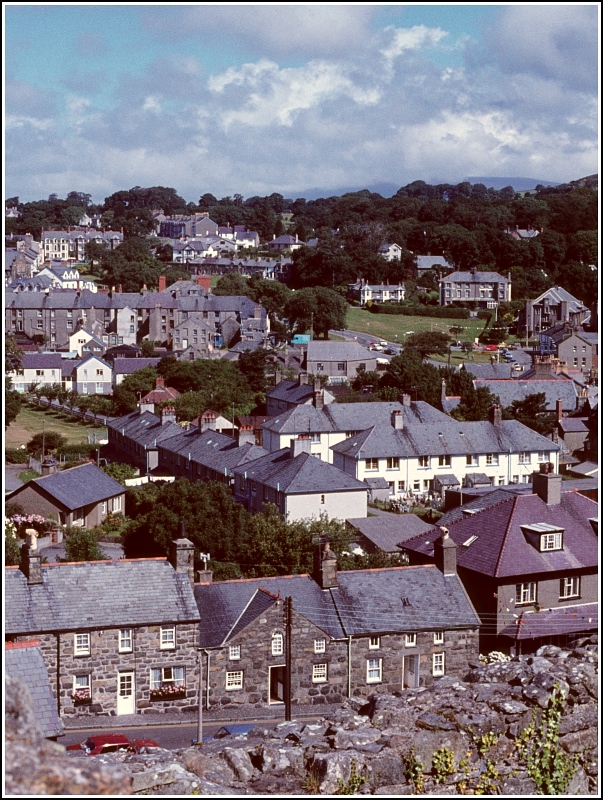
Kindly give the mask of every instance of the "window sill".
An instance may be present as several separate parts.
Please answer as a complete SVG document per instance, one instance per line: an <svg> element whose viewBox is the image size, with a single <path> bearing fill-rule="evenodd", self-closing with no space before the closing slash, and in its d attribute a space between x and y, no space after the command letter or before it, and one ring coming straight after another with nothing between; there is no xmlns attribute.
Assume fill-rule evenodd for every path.
<svg viewBox="0 0 603 800"><path fill-rule="evenodd" d="M571 595L573 596L569 596L559 597L558 601L561 603L569 601L573 601L580 600L582 599L580 595Z"/></svg>

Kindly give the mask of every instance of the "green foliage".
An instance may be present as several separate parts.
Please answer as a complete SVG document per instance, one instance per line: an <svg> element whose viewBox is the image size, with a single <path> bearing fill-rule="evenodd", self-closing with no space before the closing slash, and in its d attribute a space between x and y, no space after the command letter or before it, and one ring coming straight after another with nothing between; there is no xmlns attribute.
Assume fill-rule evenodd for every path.
<svg viewBox="0 0 603 800"><path fill-rule="evenodd" d="M499 773L493 761L489 757L486 761L485 768L481 774L478 782L474 790L474 794L479 795L494 795L499 793Z"/></svg>
<svg viewBox="0 0 603 800"><path fill-rule="evenodd" d="M564 752L558 744L559 734L559 726L565 704L565 695L556 683L547 708L543 713L541 720L537 725L535 709L530 725L520 734L515 743L520 755L525 761L528 773L536 785L538 794L547 795L564 795L579 765L579 755L570 755Z"/></svg>
<svg viewBox="0 0 603 800"><path fill-rule="evenodd" d="M4 417L5 427L11 424L17 417L21 408L22 399L20 394L14 391L5 388L5 406Z"/></svg>
<svg viewBox="0 0 603 800"><path fill-rule="evenodd" d="M5 511L5 566L17 566L20 562L20 544L17 537L17 532L15 524L8 519Z"/></svg>
<svg viewBox="0 0 603 800"><path fill-rule="evenodd" d="M498 740L499 736L493 732L489 731L479 736L472 734L472 738L477 748L479 755L483 756L495 745Z"/></svg>
<svg viewBox="0 0 603 800"><path fill-rule="evenodd" d="M5 462L13 464L28 464L30 455L26 449L16 448L5 448L4 454Z"/></svg>
<svg viewBox="0 0 603 800"><path fill-rule="evenodd" d="M412 316L458 319L469 319L469 310L465 308L456 308L451 306L439 307L420 305L421 306L408 305L404 303L399 304L395 303L386 304L372 303L368 308L371 313L382 314Z"/></svg>
<svg viewBox="0 0 603 800"><path fill-rule="evenodd" d="M152 358L155 352L155 348L159 343L153 340L143 340L140 344L141 356L147 358Z"/></svg>
<svg viewBox="0 0 603 800"><path fill-rule="evenodd" d="M445 780L447 777L455 772L455 761L454 752L449 748L444 746L435 751L432 760L432 765L431 774L433 775L435 783L438 784Z"/></svg>
<svg viewBox="0 0 603 800"><path fill-rule="evenodd" d="M127 464L113 462L102 467L101 470L124 486L126 480L136 477L138 471L129 465Z"/></svg>
<svg viewBox="0 0 603 800"><path fill-rule="evenodd" d="M429 355L445 355L448 351L450 344L450 335L437 331L433 332L422 332L414 333L406 337L404 344L404 351L415 351L424 359Z"/></svg>
<svg viewBox="0 0 603 800"><path fill-rule="evenodd" d="M216 286L213 290L214 295L231 296L237 296L248 295L249 291L249 283L247 279L238 273L229 273L219 278L217 282Z"/></svg>
<svg viewBox="0 0 603 800"><path fill-rule="evenodd" d="M452 415L455 419L462 421L481 421L488 420L491 406L499 404L498 397L492 394L489 388L485 387L480 387L476 389L471 385L461 396L461 401L457 407L453 410Z"/></svg>
<svg viewBox="0 0 603 800"><path fill-rule="evenodd" d="M510 406L504 409L505 417L515 419L535 431L543 435L547 435L551 433L555 426L555 414L548 411L547 406L545 393L535 393L526 396L523 400L514 400Z"/></svg>
<svg viewBox="0 0 603 800"><path fill-rule="evenodd" d="M434 406L439 406L441 395L441 379L439 370L432 365L424 363L421 355L417 350L405 350L399 355L393 357L382 376L379 389L383 399L396 400L400 393L408 393L413 400L422 400ZM390 388L392 393L382 392Z"/></svg>
<svg viewBox="0 0 603 800"><path fill-rule="evenodd" d="M255 404L254 394L248 382L235 363L223 360L199 360L192 362L178 361L173 355L162 359L158 366L158 371L164 376L166 384L176 389L183 394L189 392L198 393L197 406L202 411L210 408L218 412L231 414L234 404L236 414L248 414ZM183 413L188 401L180 396L174 404L180 418L189 418Z"/></svg>
<svg viewBox="0 0 603 800"><path fill-rule="evenodd" d="M329 329L341 329L345 328L347 305L344 299L338 294L330 289L318 286L314 288L305 288L298 291L289 299L285 307L285 314L289 321L290 327L298 333L303 333L312 327L315 335L322 335L327 339Z"/></svg>
<svg viewBox="0 0 603 800"><path fill-rule="evenodd" d="M111 287L121 287L126 292L138 292L144 285L148 288L157 288L159 277L163 269L163 264L151 254L149 241L138 234L126 239L126 240L115 249L106 251L101 258L101 276L103 283Z"/></svg>
<svg viewBox="0 0 603 800"><path fill-rule="evenodd" d="M75 527L65 529L65 557L68 562L93 561L106 560L107 556L103 553L98 544L99 536L97 529L86 529Z"/></svg>
<svg viewBox="0 0 603 800"><path fill-rule="evenodd" d="M237 362L238 368L246 379L250 387L253 392L265 394L269 389L271 385L271 379L274 374L274 364L275 356L273 351L267 350L261 348L256 350L246 350L241 353Z"/></svg>
<svg viewBox="0 0 603 800"><path fill-rule="evenodd" d="M48 432L35 434L29 441L26 446L29 453L36 456L42 453L42 449L44 446L44 455L58 450L62 450L67 444L67 439L60 433L53 431Z"/></svg>
<svg viewBox="0 0 603 800"><path fill-rule="evenodd" d="M352 759L350 767L350 776L347 782L344 782L340 777L338 780L338 788L334 795L353 795L357 794L360 787L367 782L367 778L361 775L357 770L356 761Z"/></svg>
<svg viewBox="0 0 603 800"><path fill-rule="evenodd" d="M406 754L402 754L402 758L404 770L404 774L407 780L413 783L416 794L422 794L425 780L424 773L424 765L416 756L413 745Z"/></svg>

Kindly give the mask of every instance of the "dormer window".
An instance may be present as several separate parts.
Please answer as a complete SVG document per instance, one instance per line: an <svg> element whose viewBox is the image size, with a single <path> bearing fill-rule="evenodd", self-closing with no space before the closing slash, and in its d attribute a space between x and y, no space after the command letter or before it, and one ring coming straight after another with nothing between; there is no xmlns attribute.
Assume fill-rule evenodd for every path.
<svg viewBox="0 0 603 800"><path fill-rule="evenodd" d="M564 529L548 523L535 523L528 525L521 525L521 528L528 541L540 552L558 551L563 549L563 535Z"/></svg>
<svg viewBox="0 0 603 800"><path fill-rule="evenodd" d="M541 552L556 550L562 549L562 531L557 531L559 532L543 534L540 538L540 548Z"/></svg>

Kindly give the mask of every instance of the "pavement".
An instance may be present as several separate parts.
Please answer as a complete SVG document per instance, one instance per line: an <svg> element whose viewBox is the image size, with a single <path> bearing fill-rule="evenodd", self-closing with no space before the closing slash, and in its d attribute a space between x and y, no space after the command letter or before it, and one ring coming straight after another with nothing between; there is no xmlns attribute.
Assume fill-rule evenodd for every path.
<svg viewBox="0 0 603 800"><path fill-rule="evenodd" d="M9 465L5 464L5 484L4 488L5 492L11 492L19 488L24 483L17 477L20 473L27 469L27 464Z"/></svg>

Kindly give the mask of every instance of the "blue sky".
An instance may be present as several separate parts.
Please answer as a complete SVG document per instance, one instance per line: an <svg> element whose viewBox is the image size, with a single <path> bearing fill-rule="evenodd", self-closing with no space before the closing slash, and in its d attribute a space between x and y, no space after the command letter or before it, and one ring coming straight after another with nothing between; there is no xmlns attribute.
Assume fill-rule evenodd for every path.
<svg viewBox="0 0 603 800"><path fill-rule="evenodd" d="M189 201L208 191L220 196L294 192L316 186L332 189L386 182L403 185L415 179L456 182L468 175L528 176L564 182L598 171L598 6L594 4L512 5L125 5L13 5L5 3L5 193L25 201L76 190L91 193L97 202L118 189L159 184L173 187Z"/></svg>

